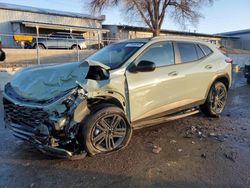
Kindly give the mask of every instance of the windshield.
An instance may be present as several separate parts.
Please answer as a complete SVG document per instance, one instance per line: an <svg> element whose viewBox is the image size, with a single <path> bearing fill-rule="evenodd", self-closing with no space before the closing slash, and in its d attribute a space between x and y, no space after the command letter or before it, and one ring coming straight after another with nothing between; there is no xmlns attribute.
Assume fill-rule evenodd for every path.
<svg viewBox="0 0 250 188"><path fill-rule="evenodd" d="M87 58L87 60L90 60L97 61L108 66L112 69L115 69L119 67L124 63L137 51L146 43L140 42L121 42L123 43L118 43L110 45L104 48Z"/></svg>

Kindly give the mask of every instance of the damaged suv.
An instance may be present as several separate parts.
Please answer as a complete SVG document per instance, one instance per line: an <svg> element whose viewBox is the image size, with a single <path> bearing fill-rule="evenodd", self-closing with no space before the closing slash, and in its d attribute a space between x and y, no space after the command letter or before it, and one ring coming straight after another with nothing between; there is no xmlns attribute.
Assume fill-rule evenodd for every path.
<svg viewBox="0 0 250 188"><path fill-rule="evenodd" d="M5 113L5 123L13 132L16 137L31 143L38 149L44 153L59 157L70 158L77 155L92 155L112 152L122 149L129 143L133 130L144 127L202 112L209 116L220 116L225 106L228 90L231 84L231 62L211 44L193 39L173 37L156 37L148 39L135 39L113 44L102 49L81 62L63 64L34 66L23 69L17 72L6 86L3 95L3 101Z"/></svg>

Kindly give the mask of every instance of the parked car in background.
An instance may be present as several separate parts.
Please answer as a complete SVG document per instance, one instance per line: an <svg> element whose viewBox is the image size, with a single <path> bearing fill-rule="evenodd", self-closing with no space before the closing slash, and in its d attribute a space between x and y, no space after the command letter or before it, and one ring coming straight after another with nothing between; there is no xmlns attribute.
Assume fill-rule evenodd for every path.
<svg viewBox="0 0 250 188"><path fill-rule="evenodd" d="M55 32L50 34L46 37L39 37L38 40L38 45L36 39L37 38L33 38L32 45L31 43L32 48L36 48L38 47L41 49L82 49L86 49L87 47L85 40L85 38L80 34L75 33L59 32Z"/></svg>
<svg viewBox="0 0 250 188"><path fill-rule="evenodd" d="M6 55L2 48L2 42L0 37L0 61L4 61L6 59Z"/></svg>
<svg viewBox="0 0 250 188"><path fill-rule="evenodd" d="M248 62L245 63L244 71L244 75L247 80L247 84L248 82L250 85L250 60L249 58Z"/></svg>
<svg viewBox="0 0 250 188"><path fill-rule="evenodd" d="M44 153L56 156L69 158L76 154L87 154L91 155L103 154L119 150L128 145L133 130L196 114L201 111L208 116L217 117L223 112L226 103L228 90L231 85L232 75L231 77L232 62L217 49L214 45L194 39L180 38L176 37L158 37L147 39L136 39L113 44L102 49L81 62L55 65L44 65L29 67L17 72L6 86L3 95L3 102L5 113L5 123L13 132L15 136L31 143Z"/></svg>

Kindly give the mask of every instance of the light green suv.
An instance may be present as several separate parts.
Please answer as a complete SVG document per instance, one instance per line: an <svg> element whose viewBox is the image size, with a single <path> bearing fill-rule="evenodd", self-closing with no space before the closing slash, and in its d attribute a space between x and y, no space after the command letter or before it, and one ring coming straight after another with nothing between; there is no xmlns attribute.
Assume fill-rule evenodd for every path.
<svg viewBox="0 0 250 188"><path fill-rule="evenodd" d="M87 154L91 155L116 151L125 147L130 141L133 129L136 129L191 115L201 111L210 116L219 116L222 112L226 102L228 90L231 84L231 62L211 44L193 39L173 37L157 37L149 39L136 39L113 44L97 52L81 62L64 64L35 66L26 68L17 72L5 87L3 98L6 125L12 130L14 135L33 144L39 150L50 155L68 158L78 155L83 156Z"/></svg>

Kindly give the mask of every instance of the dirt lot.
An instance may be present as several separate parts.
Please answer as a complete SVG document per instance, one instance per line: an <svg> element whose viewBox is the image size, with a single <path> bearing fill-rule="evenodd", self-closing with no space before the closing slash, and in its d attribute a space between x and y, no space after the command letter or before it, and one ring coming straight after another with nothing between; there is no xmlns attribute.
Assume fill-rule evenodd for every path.
<svg viewBox="0 0 250 188"><path fill-rule="evenodd" d="M220 118L214 119L205 117L201 114L157 126L136 131L129 146L124 150L117 153L106 156L97 156L92 158L88 157L83 160L77 161L69 161L49 158L41 154L28 145L14 138L9 131L5 129L2 120L2 109L1 107L0 120L0 187L115 187L222 187L250 187L250 85L246 85L245 80L241 74L236 74L234 82L225 111ZM158 146L163 149L158 155L152 152L153 146Z"/></svg>

